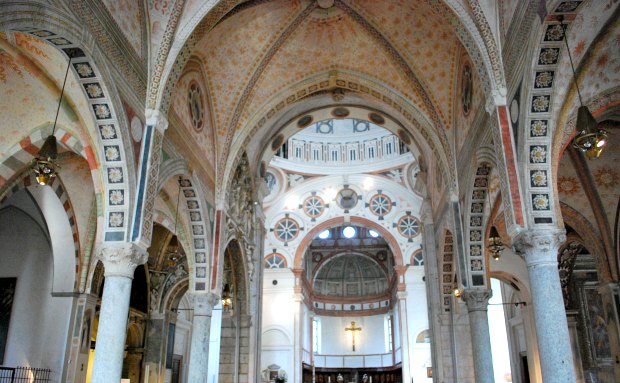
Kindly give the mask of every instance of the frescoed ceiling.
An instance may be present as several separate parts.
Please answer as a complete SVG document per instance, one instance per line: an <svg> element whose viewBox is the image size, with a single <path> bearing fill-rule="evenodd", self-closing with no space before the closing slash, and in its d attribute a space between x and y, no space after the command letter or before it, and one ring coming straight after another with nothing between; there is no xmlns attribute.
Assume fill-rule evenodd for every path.
<svg viewBox="0 0 620 383"><path fill-rule="evenodd" d="M329 9L314 8L306 10L310 3L299 0L277 0L249 3L239 6L229 14L195 46L192 53L201 58L205 67L209 93L211 97L214 124L218 142L223 142L259 110L273 102L277 93L311 76L339 70L379 83L406 99L431 120L435 117L441 126L450 130L454 123L455 94L460 92L455 85L459 76L458 60L464 49L444 14L440 16L430 2L398 0L386 5L371 0L341 1ZM474 82L480 81L474 69Z"/></svg>
<svg viewBox="0 0 620 383"><path fill-rule="evenodd" d="M141 54L143 41L142 40L142 25L144 21L141 8L143 1L129 1L107 0L102 0L104 4L127 39L138 54Z"/></svg>
<svg viewBox="0 0 620 383"><path fill-rule="evenodd" d="M5 157L8 150L38 127L53 123L59 98L62 82L67 66L67 59L56 49L32 36L19 33L8 33L0 33L0 94L4 95L0 100L0 107L3 111L3 122L0 126L0 157ZM88 140L88 136L94 133L94 124L90 115L81 116L75 113L75 109L88 113L90 108L80 86L70 72L65 90L65 97L58 119L58 125L71 132L82 140Z"/></svg>

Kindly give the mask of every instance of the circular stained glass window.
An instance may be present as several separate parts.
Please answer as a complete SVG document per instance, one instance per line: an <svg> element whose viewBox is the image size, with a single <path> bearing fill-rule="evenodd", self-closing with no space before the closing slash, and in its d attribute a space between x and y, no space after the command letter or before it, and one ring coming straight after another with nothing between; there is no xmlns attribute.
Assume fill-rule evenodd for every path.
<svg viewBox="0 0 620 383"><path fill-rule="evenodd" d="M274 231L276 238L283 242L288 242L296 238L300 231L298 223L294 220L290 218L284 218L277 222L274 228Z"/></svg>
<svg viewBox="0 0 620 383"><path fill-rule="evenodd" d="M204 122L204 114L203 99L201 90L199 86L196 82L192 82L189 87L188 92L188 103L190 115L194 128L198 131L202 130Z"/></svg>
<svg viewBox="0 0 620 383"><path fill-rule="evenodd" d="M315 195L309 197L304 201L303 206L303 210L309 217L314 218L318 217L323 213L325 206L323 199Z"/></svg>
<svg viewBox="0 0 620 383"><path fill-rule="evenodd" d="M378 238L379 237L379 233L377 231L370 229L368 232L370 236L374 238Z"/></svg>
<svg viewBox="0 0 620 383"><path fill-rule="evenodd" d="M328 229L324 230L317 236L321 239L326 239L330 237L330 230Z"/></svg>
<svg viewBox="0 0 620 383"><path fill-rule="evenodd" d="M400 218L397 225L398 230L401 235L408 238L412 238L418 235L420 231L420 224L419 220L415 217L411 215L407 215Z"/></svg>
<svg viewBox="0 0 620 383"><path fill-rule="evenodd" d="M383 216L389 213L392 207L392 203L390 198L384 194L379 193L373 196L370 200L369 207L372 213L378 216Z"/></svg>

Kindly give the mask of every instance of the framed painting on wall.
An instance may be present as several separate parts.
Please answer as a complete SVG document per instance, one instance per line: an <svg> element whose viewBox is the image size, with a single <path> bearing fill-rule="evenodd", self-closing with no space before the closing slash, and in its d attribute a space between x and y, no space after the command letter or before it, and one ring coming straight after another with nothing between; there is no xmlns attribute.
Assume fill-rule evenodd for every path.
<svg viewBox="0 0 620 383"><path fill-rule="evenodd" d="M16 278L0 278L0 364L4 364L4 359L5 347L7 342L10 318L11 314L12 306L14 299L16 283Z"/></svg>

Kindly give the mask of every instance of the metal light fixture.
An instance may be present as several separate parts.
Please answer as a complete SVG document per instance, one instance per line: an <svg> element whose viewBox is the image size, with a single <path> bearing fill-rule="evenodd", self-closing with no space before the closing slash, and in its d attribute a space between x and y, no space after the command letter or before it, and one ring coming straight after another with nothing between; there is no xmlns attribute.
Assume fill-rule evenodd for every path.
<svg viewBox="0 0 620 383"><path fill-rule="evenodd" d="M587 107L583 105L582 99L576 76L571 54L570 49L568 45L566 31L567 25L563 23L563 17L558 17L563 29L563 38L567 51L579 99L580 105L578 109L576 125L577 135L572 139L572 144L574 148L578 149L582 152L589 158L598 158L607 142L608 135L605 130L598 128L598 124Z"/></svg>
<svg viewBox="0 0 620 383"><path fill-rule="evenodd" d="M58 169L60 168L56 161L58 153L57 141L54 135L56 128L59 112L61 106L69 70L71 63L71 57L69 60L66 71L60 95L52 132L45 140L37 155L31 162L31 168L36 178L38 184L43 186L47 185L56 177Z"/></svg>
<svg viewBox="0 0 620 383"><path fill-rule="evenodd" d="M224 311L229 311L232 307L232 296L230 287L228 283L226 283L223 288L221 302L222 300L222 307Z"/></svg>
<svg viewBox="0 0 620 383"><path fill-rule="evenodd" d="M490 253L492 258L497 261L500 257L501 252L504 248L504 244L502 242L498 232L495 226L491 226L490 233L488 243L488 249Z"/></svg>

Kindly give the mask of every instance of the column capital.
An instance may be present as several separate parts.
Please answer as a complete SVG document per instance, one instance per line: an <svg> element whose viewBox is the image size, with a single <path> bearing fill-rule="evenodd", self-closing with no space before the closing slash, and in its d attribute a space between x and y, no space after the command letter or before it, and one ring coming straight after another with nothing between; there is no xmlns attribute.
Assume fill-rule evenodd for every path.
<svg viewBox="0 0 620 383"><path fill-rule="evenodd" d="M554 229L552 230L529 230L520 232L513 240L513 250L524 258L528 266L549 264L557 266L557 253L561 244L566 241L566 237L565 230L561 229Z"/></svg>
<svg viewBox="0 0 620 383"><path fill-rule="evenodd" d="M106 243L99 248L97 255L104 265L104 276L122 276L133 279L134 272L137 266L146 263L148 259L148 254L145 249L133 243L128 243Z"/></svg>
<svg viewBox="0 0 620 383"><path fill-rule="evenodd" d="M461 297L466 304L469 312L478 311L487 311L489 299L492 297L492 290L488 289L473 288L464 290Z"/></svg>
<svg viewBox="0 0 620 383"><path fill-rule="evenodd" d="M211 292L207 293L190 293L193 303L194 316L211 316L213 308L219 303L220 298L218 295Z"/></svg>
<svg viewBox="0 0 620 383"><path fill-rule="evenodd" d="M146 122L147 125L155 126L157 130L159 130L162 134L168 127L168 119L160 110L147 108L145 112Z"/></svg>

